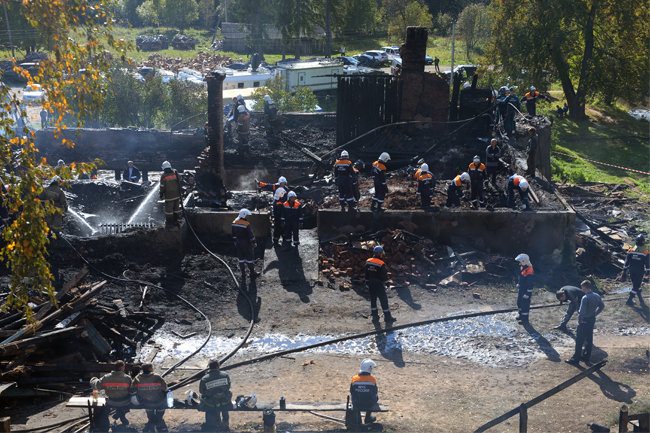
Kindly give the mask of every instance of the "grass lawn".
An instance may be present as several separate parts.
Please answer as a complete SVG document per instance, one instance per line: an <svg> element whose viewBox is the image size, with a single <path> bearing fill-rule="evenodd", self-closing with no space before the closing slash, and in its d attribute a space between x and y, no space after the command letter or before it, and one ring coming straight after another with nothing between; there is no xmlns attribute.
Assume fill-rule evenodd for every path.
<svg viewBox="0 0 650 433"><path fill-rule="evenodd" d="M648 172L650 172L650 126L648 122L634 119L624 109L614 106L595 105L587 107L588 121L575 121L571 119L555 119L552 129L552 150L593 160ZM630 192L644 201L650 201L650 176L593 163L580 159L552 153L553 180L576 182L584 181L614 183L619 183L627 179L635 184L642 194ZM561 105L564 101L538 104L538 112L551 117L556 105Z"/></svg>
<svg viewBox="0 0 650 433"><path fill-rule="evenodd" d="M194 51L176 50L172 48L154 52L131 51L127 54L137 64L155 53L168 57L187 59L194 57L197 51L208 51L214 35L212 31L197 29L188 29L184 33L195 38L199 41ZM383 46L398 45L404 42L392 43L385 37L361 36L346 38L334 38L332 44L332 50L338 50L341 46L345 46L347 55L361 54L365 51L379 49ZM139 28L115 27L113 33L116 38L131 41L135 47L135 37L142 35L151 35L164 34L171 41L174 35L178 33L178 29L162 27L145 27ZM426 53L432 57L439 56L441 65L451 65L451 37L444 37L430 36ZM456 65L476 62L481 54L480 48L468 59L466 55L464 41L457 37L455 47L455 60ZM215 53L228 56L235 60L242 59L248 60L244 53L217 51ZM267 62L274 63L282 59L282 53L264 53ZM8 50L0 50L0 59L10 59L12 53ZM24 57L24 53L17 51L16 55L20 59Z"/></svg>

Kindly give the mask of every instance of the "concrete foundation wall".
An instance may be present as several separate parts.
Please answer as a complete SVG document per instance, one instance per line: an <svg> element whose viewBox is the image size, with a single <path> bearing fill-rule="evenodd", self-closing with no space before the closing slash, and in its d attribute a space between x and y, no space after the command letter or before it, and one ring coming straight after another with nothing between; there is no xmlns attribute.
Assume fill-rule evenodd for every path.
<svg viewBox="0 0 650 433"><path fill-rule="evenodd" d="M386 211L378 219L370 212L362 212L359 218L355 219L348 214L333 210L319 210L318 215L318 233L321 240L332 238L338 234L356 231L362 226L366 230L378 230L386 228L398 228L407 230L453 247L458 244L491 253L515 256L523 252L529 254L534 262L572 265L575 260L575 214L571 211L548 211L526 212L474 210L470 211L442 210L438 212L427 213L419 210L404 210Z"/></svg>
<svg viewBox="0 0 650 433"><path fill-rule="evenodd" d="M223 238L230 238L232 234L231 224L239 213L232 211L218 211L200 208L194 208L192 209L186 209L186 215L199 237L203 238L212 239L216 237ZM248 219L252 226L254 235L259 238L271 236L271 224L269 212L264 211L262 212L254 212Z"/></svg>

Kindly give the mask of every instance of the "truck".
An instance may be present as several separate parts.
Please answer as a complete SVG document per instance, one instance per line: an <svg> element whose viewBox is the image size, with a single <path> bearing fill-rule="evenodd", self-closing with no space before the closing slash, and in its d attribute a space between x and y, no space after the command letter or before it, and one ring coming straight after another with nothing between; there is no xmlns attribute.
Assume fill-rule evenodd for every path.
<svg viewBox="0 0 650 433"><path fill-rule="evenodd" d="M280 75L285 81L285 90L289 91L303 87L308 87L315 91L337 89L337 76L344 75L344 70L343 63L330 60L316 60L314 61L306 61L278 62L276 69L276 73Z"/></svg>

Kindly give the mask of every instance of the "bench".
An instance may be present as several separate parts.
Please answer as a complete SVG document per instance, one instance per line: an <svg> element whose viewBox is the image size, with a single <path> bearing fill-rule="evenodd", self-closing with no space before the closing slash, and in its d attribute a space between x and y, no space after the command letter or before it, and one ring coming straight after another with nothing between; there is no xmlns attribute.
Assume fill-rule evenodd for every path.
<svg viewBox="0 0 650 433"><path fill-rule="evenodd" d="M255 408L240 408L235 406L235 401L230 411L233 412L263 412L267 411L278 412L307 412L316 411L320 412L347 411L349 405L345 402L287 402L281 406L280 402L262 402L258 401ZM89 421L93 427L94 423L95 410L106 405L106 397L98 397L97 402L93 402L92 397L71 397L65 406L72 408L86 408L88 412ZM165 410L198 410L198 406L188 406L185 401L174 399L174 407ZM389 408L387 405L379 404L373 408L372 412L388 412ZM132 410L141 409L145 409L145 407L140 405L137 406L130 404L128 408Z"/></svg>

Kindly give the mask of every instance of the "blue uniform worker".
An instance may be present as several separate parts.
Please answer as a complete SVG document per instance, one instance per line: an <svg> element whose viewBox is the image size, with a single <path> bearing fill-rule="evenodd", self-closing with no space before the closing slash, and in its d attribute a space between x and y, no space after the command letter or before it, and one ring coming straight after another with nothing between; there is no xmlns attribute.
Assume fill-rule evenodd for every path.
<svg viewBox="0 0 650 433"><path fill-rule="evenodd" d="M533 288L533 284L534 272L533 267L527 254L519 254L515 259L520 265L520 272L518 286L518 295L517 302L518 312L517 321L518 321L525 325L529 322L529 315L531 299Z"/></svg>
<svg viewBox="0 0 650 433"><path fill-rule="evenodd" d="M353 165L349 158L349 153L345 150L341 152L340 158L334 163L334 172L335 182L339 191L339 201L342 211L346 211L346 204L351 212L356 208L356 199L354 198L353 185L354 176Z"/></svg>
<svg viewBox="0 0 650 433"><path fill-rule="evenodd" d="M645 304L641 294L643 277L649 273L650 273L650 257L648 249L644 245L645 241L645 237L643 234L639 234L636 238L636 246L629 249L626 258L623 271L622 278L624 280L628 272L633 285L627 303L629 305L634 305L634 296L638 296L641 306L645 306Z"/></svg>
<svg viewBox="0 0 650 433"><path fill-rule="evenodd" d="M299 239L299 228L301 228L303 221L302 205L296 198L296 194L294 191L290 191L287 195L287 200L283 206L282 221L285 228L284 230L283 243L285 247L290 247L293 236L293 246L296 247L300 244Z"/></svg>
<svg viewBox="0 0 650 433"><path fill-rule="evenodd" d="M572 316L579 308L581 300L584 295L583 291L579 288L574 286L564 286L556 292L556 297L561 303L566 302L570 302L561 324L553 328L566 332L567 328L566 326Z"/></svg>
<svg viewBox="0 0 650 433"><path fill-rule="evenodd" d="M603 302L599 295L592 291L590 281L586 280L581 283L581 288L584 294L581 300L580 307L578 313L578 326L576 332L575 348L573 356L568 360L564 361L570 364L577 365L581 361L589 363L593 345L593 333L596 317L605 307Z"/></svg>
<svg viewBox="0 0 650 433"><path fill-rule="evenodd" d="M487 179L491 178L493 185L496 185L496 178L500 162L501 152L497 139L492 139L490 143L486 149L486 175Z"/></svg>
<svg viewBox="0 0 650 433"><path fill-rule="evenodd" d="M380 246L375 246L373 250L373 257L367 259L365 266L365 272L366 284L368 288L370 297L372 321L377 321L379 318L377 306L377 299L379 299L383 311L384 321L388 324L395 321L390 312L385 287L386 281L388 280L386 263L383 261L384 249Z"/></svg>
<svg viewBox="0 0 650 433"><path fill-rule="evenodd" d="M379 157L372 165L372 171L375 191L372 199L371 206L371 211L382 211L382 207L385 200L388 190L386 182L386 163L390 160L390 156L387 152L383 152Z"/></svg>
<svg viewBox="0 0 650 433"><path fill-rule="evenodd" d="M364 410L365 414L364 423L369 424L376 419L371 415L373 409L377 408L378 398L378 389L376 380L372 375L372 369L377 365L370 359L364 359L361 363L360 372L351 379L350 392L352 404L352 408L354 412L354 420L355 426L351 426L353 429L361 424L361 417L360 412Z"/></svg>
<svg viewBox="0 0 650 433"><path fill-rule="evenodd" d="M241 272L242 276L242 280L245 279L245 270L247 265L249 269L251 278L255 278L258 274L254 269L254 249L256 245L256 241L250 223L246 218L252 214L249 210L244 208L239 211L239 216L232 222L232 235L234 240Z"/></svg>
<svg viewBox="0 0 650 433"><path fill-rule="evenodd" d="M508 180L507 185L507 205L510 209L515 207L515 192L518 192L522 205L522 210L527 210L530 206L528 200L528 192L529 186L528 182L524 177L517 174L513 174Z"/></svg>

